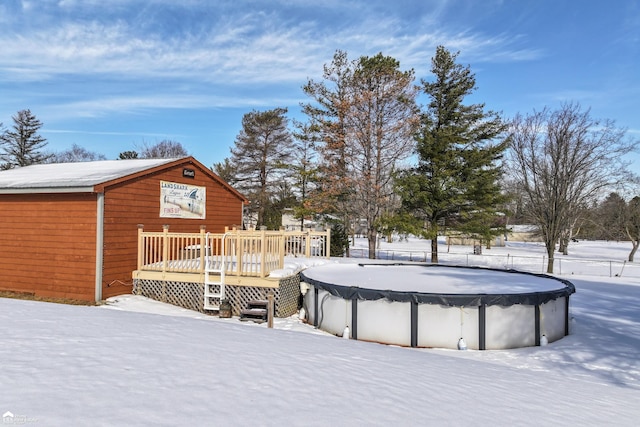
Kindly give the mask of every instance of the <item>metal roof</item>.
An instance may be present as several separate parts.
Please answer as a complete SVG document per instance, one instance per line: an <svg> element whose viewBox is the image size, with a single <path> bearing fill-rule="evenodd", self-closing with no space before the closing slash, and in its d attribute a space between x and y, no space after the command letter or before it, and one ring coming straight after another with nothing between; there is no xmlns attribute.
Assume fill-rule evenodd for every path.
<svg viewBox="0 0 640 427"><path fill-rule="evenodd" d="M93 186L134 174L179 160L172 157L172 159L144 159L114 160L50 164L40 164L16 168L0 172L0 193L21 193L33 191L46 192L92 191Z"/></svg>

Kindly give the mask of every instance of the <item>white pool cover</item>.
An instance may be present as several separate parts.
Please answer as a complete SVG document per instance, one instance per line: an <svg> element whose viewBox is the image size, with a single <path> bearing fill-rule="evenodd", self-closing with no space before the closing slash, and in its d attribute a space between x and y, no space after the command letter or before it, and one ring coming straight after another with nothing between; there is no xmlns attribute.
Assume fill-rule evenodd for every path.
<svg viewBox="0 0 640 427"><path fill-rule="evenodd" d="M303 299L310 323L326 331L341 336L347 327L350 338L406 346L456 348L461 337L470 349L503 349L538 345L558 340L568 334L569 297L576 289L569 281L541 274L471 267L459 267L425 264L364 264L328 264L307 269L302 272L301 280L311 286Z"/></svg>

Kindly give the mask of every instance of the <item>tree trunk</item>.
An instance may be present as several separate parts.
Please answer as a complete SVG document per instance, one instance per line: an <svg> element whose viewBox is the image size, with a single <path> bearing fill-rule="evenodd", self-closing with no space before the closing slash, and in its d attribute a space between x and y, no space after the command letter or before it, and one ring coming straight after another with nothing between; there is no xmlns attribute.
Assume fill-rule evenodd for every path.
<svg viewBox="0 0 640 427"><path fill-rule="evenodd" d="M376 259L376 240L377 234L375 229L368 228L367 233L368 243L369 253L368 258L371 259Z"/></svg>
<svg viewBox="0 0 640 427"><path fill-rule="evenodd" d="M566 236L561 239L561 247L560 252L564 255L568 255L568 253L569 237L566 237Z"/></svg>
<svg viewBox="0 0 640 427"><path fill-rule="evenodd" d="M345 233L347 237L347 243L345 252L345 256L350 259L350 246L355 245L355 237L352 231L352 229L350 225L349 216L345 214L343 221L343 227L345 231Z"/></svg>
<svg viewBox="0 0 640 427"><path fill-rule="evenodd" d="M553 256L552 256L548 258L547 267L547 273L549 274L553 274L554 264L554 260Z"/></svg>
<svg viewBox="0 0 640 427"><path fill-rule="evenodd" d="M438 245L437 241L438 237L438 225L437 220L431 219L429 226L429 230L431 234L431 264L438 264Z"/></svg>
<svg viewBox="0 0 640 427"><path fill-rule="evenodd" d="M555 242L548 242L549 241L545 242L546 247L548 259L547 264L547 273L549 274L553 274L554 264L554 262Z"/></svg>
<svg viewBox="0 0 640 427"><path fill-rule="evenodd" d="M630 262L634 262L634 257L637 250L640 245L640 240L632 240L632 249L629 255L628 260Z"/></svg>
<svg viewBox="0 0 640 427"><path fill-rule="evenodd" d="M436 237L432 237L431 242L431 263L436 264L438 263L438 252L437 235Z"/></svg>

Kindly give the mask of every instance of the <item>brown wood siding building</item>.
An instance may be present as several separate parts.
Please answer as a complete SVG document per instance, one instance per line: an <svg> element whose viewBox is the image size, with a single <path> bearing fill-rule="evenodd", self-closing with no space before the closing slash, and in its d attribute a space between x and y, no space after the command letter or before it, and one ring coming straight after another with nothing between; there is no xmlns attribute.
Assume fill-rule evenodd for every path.
<svg viewBox="0 0 640 427"><path fill-rule="evenodd" d="M52 195L44 194L0 195L0 289L33 293L46 297L65 297L84 300L93 298L95 283L96 247L95 243L96 229L96 195L71 193Z"/></svg>
<svg viewBox="0 0 640 427"><path fill-rule="evenodd" d="M142 223L147 231L161 231L164 224L168 224L172 232L198 232L201 226L212 232L221 232L226 227L240 226L245 198L192 157L176 160L129 160L32 166L9 171L0 172L0 290L26 292L41 296L68 298L91 301L131 292L131 272L136 269L137 255L137 225ZM206 214L203 219L170 218L160 217L161 181L206 188Z"/></svg>

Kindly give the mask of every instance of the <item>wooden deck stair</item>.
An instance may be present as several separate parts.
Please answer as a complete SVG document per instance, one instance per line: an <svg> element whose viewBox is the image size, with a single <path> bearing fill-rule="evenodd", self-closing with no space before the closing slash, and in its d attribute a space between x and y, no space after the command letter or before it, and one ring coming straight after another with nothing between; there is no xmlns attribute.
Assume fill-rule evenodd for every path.
<svg viewBox="0 0 640 427"><path fill-rule="evenodd" d="M252 321L258 323L262 323L267 321L268 313L268 300L252 300L247 303L247 308L240 311L240 321Z"/></svg>

